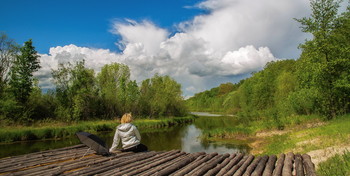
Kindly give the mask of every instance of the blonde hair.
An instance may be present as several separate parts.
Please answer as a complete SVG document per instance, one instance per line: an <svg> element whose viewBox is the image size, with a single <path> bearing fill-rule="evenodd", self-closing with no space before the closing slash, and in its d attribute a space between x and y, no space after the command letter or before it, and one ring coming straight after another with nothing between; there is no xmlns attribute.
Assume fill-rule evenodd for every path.
<svg viewBox="0 0 350 176"><path fill-rule="evenodd" d="M132 116L131 113L126 113L122 116L121 121L121 123L124 124L124 123L128 123L132 122L133 118L132 120Z"/></svg>

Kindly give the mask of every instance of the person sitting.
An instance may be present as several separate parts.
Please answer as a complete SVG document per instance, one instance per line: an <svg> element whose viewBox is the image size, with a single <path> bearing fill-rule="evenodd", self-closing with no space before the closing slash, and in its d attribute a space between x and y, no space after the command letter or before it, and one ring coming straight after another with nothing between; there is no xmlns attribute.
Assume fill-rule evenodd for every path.
<svg viewBox="0 0 350 176"><path fill-rule="evenodd" d="M148 147L143 144L141 144L141 137L137 127L130 123L133 121L131 113L127 113L122 116L121 120L121 124L117 126L112 146L109 151L112 152L118 151L117 148L119 144L120 140L122 144L122 152L143 152L148 151Z"/></svg>

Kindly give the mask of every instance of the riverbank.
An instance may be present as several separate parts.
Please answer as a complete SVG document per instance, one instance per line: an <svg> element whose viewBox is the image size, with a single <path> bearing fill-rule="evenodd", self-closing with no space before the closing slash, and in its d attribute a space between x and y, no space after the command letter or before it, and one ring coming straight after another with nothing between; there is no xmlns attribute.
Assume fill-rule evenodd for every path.
<svg viewBox="0 0 350 176"><path fill-rule="evenodd" d="M76 132L83 131L94 133L105 131L106 132L115 130L115 127L119 124L119 120L102 120L98 121L83 121L69 124L61 122L46 122L38 123L32 126L12 126L2 127L0 130L0 143L8 143L20 141L37 140L55 139L59 139L73 136ZM192 114L184 117L177 117L157 119L137 119L133 122L138 128L143 129L162 128L193 122L195 118Z"/></svg>
<svg viewBox="0 0 350 176"><path fill-rule="evenodd" d="M249 124L249 127L245 124L238 124L234 127L221 129L213 129L204 133L204 137L210 140L220 140L224 139L229 140L235 139L248 143L251 149L250 153L256 155L267 155L291 152L296 153L308 153L312 158L320 175L328 175L322 173L329 173L333 170L344 170L341 164L336 165L332 168L328 165L323 163L331 162L329 160L336 160L340 163L350 163L349 150L350 152L350 130L349 126L350 122L350 114L341 116L329 121L325 121L320 118L315 116L307 117L298 117L290 121L291 122L284 126L283 130L279 130L277 126L273 128L264 128L265 122L254 122ZM349 173L350 166L346 166Z"/></svg>

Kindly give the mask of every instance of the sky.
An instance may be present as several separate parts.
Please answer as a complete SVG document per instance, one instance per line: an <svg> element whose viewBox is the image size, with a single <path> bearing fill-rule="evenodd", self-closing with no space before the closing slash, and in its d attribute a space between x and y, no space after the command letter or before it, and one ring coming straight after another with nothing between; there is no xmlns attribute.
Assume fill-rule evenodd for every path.
<svg viewBox="0 0 350 176"><path fill-rule="evenodd" d="M131 78L139 83L155 74L170 76L182 85L183 97L191 97L196 93L216 87L222 83L230 82L235 83L242 79L249 77L254 72L261 70L267 62L285 59L297 59L301 52L298 47L308 36L300 31L299 25L293 18L308 17L310 13L309 0L170 0L166 1L162 0L68 0L53 1L41 0L2 0L0 8L0 31L4 32L18 43L22 44L29 39L33 39L33 44L40 55L41 69L34 74L39 80L39 86L43 89L53 88L51 73L51 69L57 69L59 63L74 62L84 59L87 67L94 69L97 74L103 65L115 62L128 65L131 71Z"/></svg>

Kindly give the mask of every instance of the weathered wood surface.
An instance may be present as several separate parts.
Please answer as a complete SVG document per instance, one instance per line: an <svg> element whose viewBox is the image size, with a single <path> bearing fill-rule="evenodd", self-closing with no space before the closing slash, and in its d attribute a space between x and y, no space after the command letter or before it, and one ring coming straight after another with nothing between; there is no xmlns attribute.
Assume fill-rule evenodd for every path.
<svg viewBox="0 0 350 176"><path fill-rule="evenodd" d="M0 159L0 175L33 175L37 176L44 175L66 175L70 176L77 175L113 175L117 176L132 175L158 175L162 176L169 175L179 176L188 175L204 175L208 176L217 175L232 175L236 176L257 175L295 175L299 176L310 175L316 175L314 165L311 160L310 156L290 153L286 155L282 154L277 158L275 155L254 157L253 155L245 155L240 153L226 154L221 154L215 153L207 154L203 152L193 153L187 153L176 150L160 152L150 151L152 152L136 153L127 152L125 153L117 153L107 157L96 155L91 150L86 153L87 149L84 145L77 145L75 146L11 157L3 158Z"/></svg>

